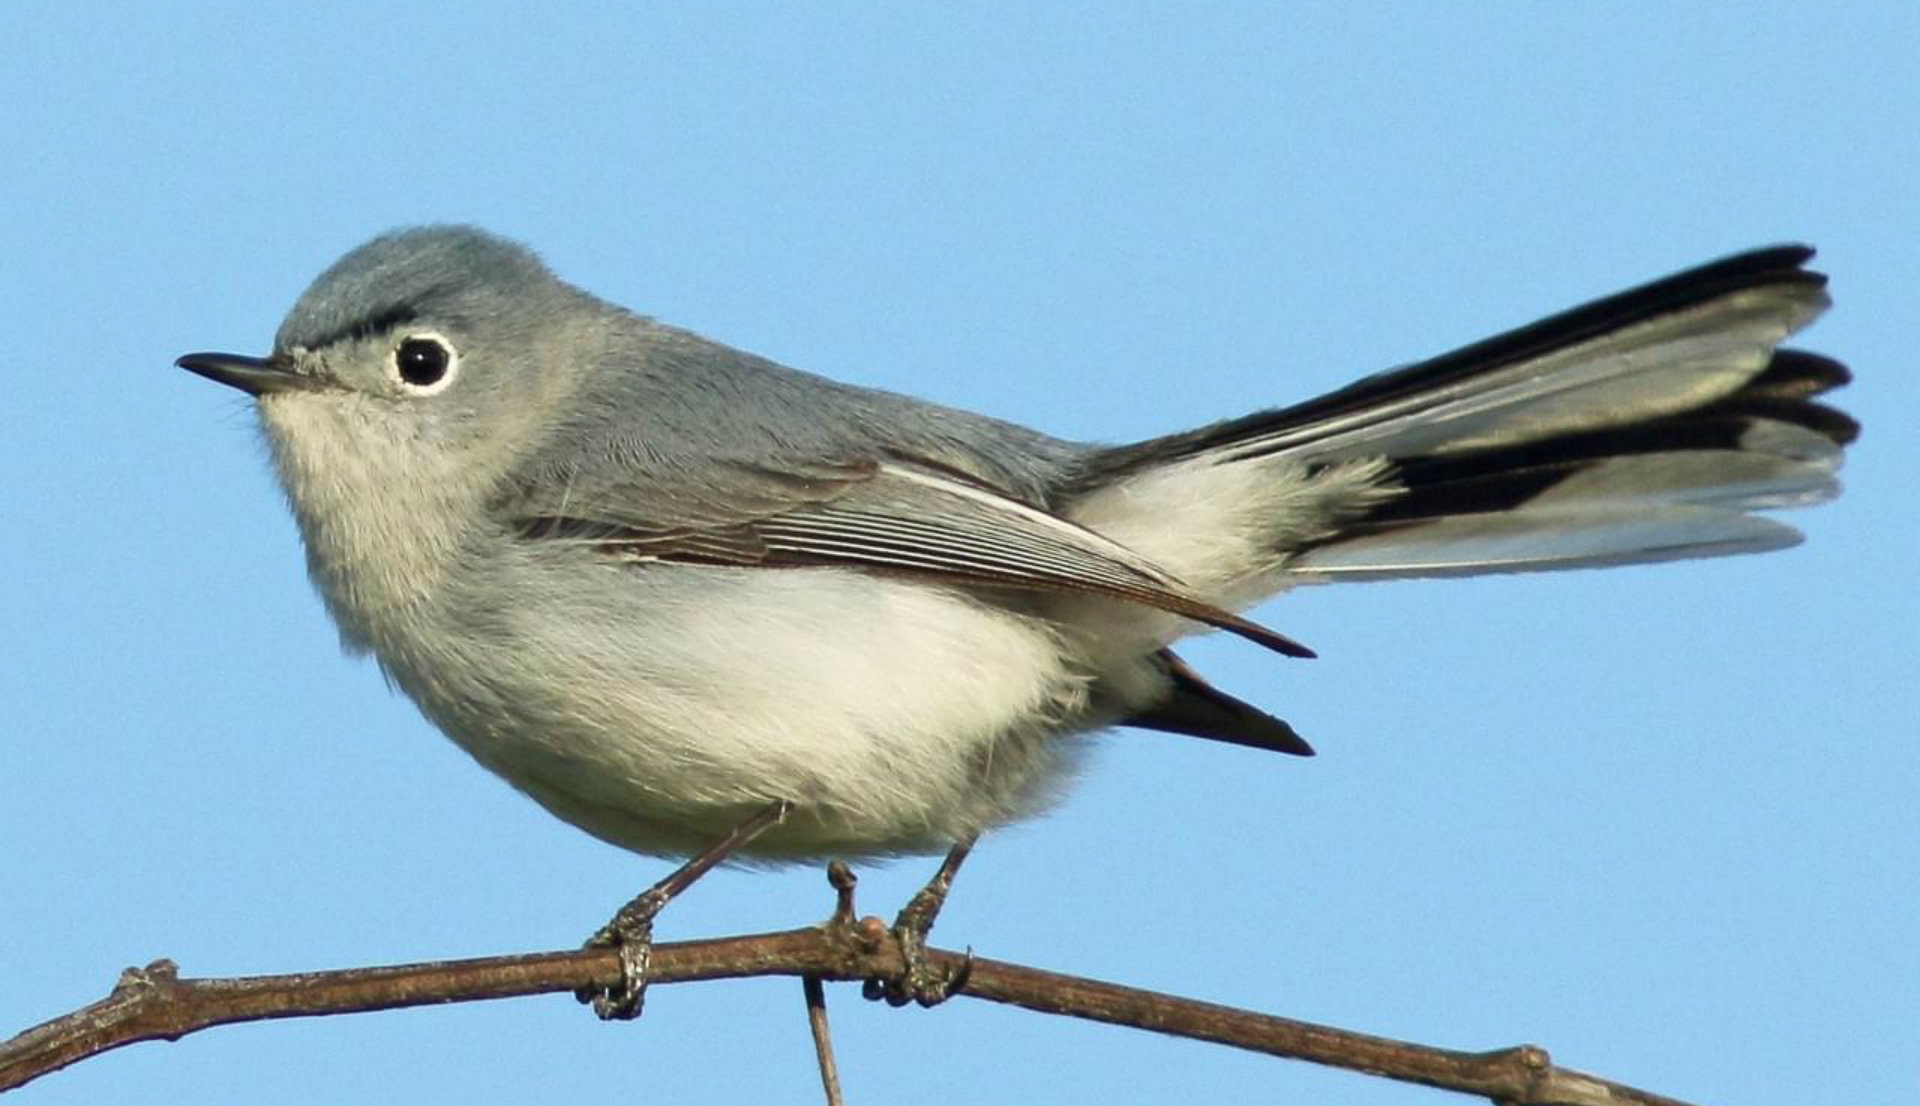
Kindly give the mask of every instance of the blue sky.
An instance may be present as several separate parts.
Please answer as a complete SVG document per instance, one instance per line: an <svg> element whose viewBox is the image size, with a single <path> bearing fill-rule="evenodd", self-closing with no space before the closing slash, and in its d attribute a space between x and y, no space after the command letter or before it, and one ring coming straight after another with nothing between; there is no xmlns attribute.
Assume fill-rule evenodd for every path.
<svg viewBox="0 0 1920 1106"><path fill-rule="evenodd" d="M612 299L800 367L987 411L1071 437L1125 440L1301 397L1703 259L1780 239L1817 243L1838 306L1800 341L1856 368L1841 403L1865 422L1840 502L1795 517L1811 540L1771 556L1544 577L1314 589L1259 612L1322 656L1288 663L1231 639L1190 648L1215 680L1289 718L1323 753L1310 763L1126 730L1110 736L1069 805L982 843L935 937L987 955L1470 1050L1537 1040L1563 1063L1698 1101L1913 1101L1920 917L1914 479L1920 222L1913 5L1315 5L633 6L122 6L9 3L0 113L0 290L13 391L0 413L0 656L0 1033L99 997L122 966L171 955L189 975L264 973L571 946L662 869L564 827L470 762L334 643L242 398L170 368L187 349L263 350L293 296L339 252L397 223L470 220L535 244L561 275ZM602 1026L564 997L232 1028L101 1057L31 1086L20 1102L568 1102L616 1096L687 1103L817 1100L798 984L776 980L659 989L639 1025ZM902 1013L829 992L851 1102L1442 1102L1437 1092L970 1002ZM662 919L663 939L801 925L831 905L817 871L717 874ZM931 863L865 871L862 904L890 912Z"/></svg>

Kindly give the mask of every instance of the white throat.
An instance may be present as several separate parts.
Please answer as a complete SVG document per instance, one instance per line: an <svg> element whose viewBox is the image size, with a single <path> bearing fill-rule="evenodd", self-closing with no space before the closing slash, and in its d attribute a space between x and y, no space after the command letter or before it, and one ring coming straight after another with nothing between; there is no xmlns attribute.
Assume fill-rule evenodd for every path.
<svg viewBox="0 0 1920 1106"><path fill-rule="evenodd" d="M421 447L416 426L402 424L386 409L356 396L289 394L263 396L259 410L277 470L304 539L310 577L323 596L348 646L362 652L391 637L431 602L472 515L466 502L481 475L468 470L463 458Z"/></svg>

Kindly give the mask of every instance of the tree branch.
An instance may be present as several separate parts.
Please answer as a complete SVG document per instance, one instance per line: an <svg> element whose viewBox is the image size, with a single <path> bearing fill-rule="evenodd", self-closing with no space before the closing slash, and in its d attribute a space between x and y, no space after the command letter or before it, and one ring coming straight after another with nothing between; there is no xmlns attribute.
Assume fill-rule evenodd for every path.
<svg viewBox="0 0 1920 1106"><path fill-rule="evenodd" d="M169 960L124 972L109 997L30 1029L0 1045L0 1090L6 1090L83 1059L139 1040L172 1040L212 1026L263 1019L312 1016L602 988L621 981L620 957L612 949L592 949L272 976L183 979ZM1478 1053L1441 1049L975 957L960 995L1195 1039L1486 1097L1497 1103L1563 1106L1686 1106L1678 1101L1552 1065L1545 1050L1529 1045ZM652 953L650 982L655 985L773 974L846 982L895 977L904 967L897 944L879 918L839 914L820 926L779 932L657 945ZM927 949L930 962L956 967L965 957L947 950Z"/></svg>
<svg viewBox="0 0 1920 1106"><path fill-rule="evenodd" d="M823 983L817 976L808 975L802 979L810 1030L814 1044L827 1106L845 1106L839 1081L836 1062L832 1045Z"/></svg>

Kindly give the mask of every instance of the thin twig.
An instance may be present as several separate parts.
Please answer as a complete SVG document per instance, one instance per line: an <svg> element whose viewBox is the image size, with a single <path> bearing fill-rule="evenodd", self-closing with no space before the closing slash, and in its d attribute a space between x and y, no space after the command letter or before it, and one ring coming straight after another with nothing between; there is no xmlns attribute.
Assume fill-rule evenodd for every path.
<svg viewBox="0 0 1920 1106"><path fill-rule="evenodd" d="M807 975L802 978L810 1028L815 1048L827 1106L844 1106L832 1044L823 983L817 975Z"/></svg>
<svg viewBox="0 0 1920 1106"><path fill-rule="evenodd" d="M803 977L810 1025L828 1106L844 1106L831 1040L821 976L810 974ZM855 891L858 881L851 868L836 859L828 865L826 873L829 884L835 891L836 903L832 914L824 925L826 931L858 936L855 909Z"/></svg>
<svg viewBox="0 0 1920 1106"><path fill-rule="evenodd" d="M0 1091L75 1062L136 1041L176 1038L217 1025L273 1018L312 1016L605 987L620 981L620 961L613 949L580 950L262 977L182 980L169 960L126 971L109 997L0 1043ZM1041 1011L1152 1030L1530 1106L1685 1106L1674 1100L1552 1065L1545 1050L1530 1045L1479 1053L1439 1049L975 957L964 995ZM842 981L892 977L905 967L886 925L870 915L853 922L747 936L662 944L654 949L651 978L655 985L752 976L795 975ZM954 968L966 959L961 953L928 948L929 961Z"/></svg>

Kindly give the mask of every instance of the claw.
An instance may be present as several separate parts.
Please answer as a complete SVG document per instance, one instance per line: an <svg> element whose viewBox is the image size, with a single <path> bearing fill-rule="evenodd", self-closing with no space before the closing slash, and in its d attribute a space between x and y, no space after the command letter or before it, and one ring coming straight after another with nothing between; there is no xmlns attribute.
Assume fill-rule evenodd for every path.
<svg viewBox="0 0 1920 1106"><path fill-rule="evenodd" d="M972 967L972 951L968 950L965 960L956 967L945 969L935 967L927 956L926 939L950 889L955 874L970 851L973 842L965 841L954 846L933 878L901 910L892 929L904 961L903 971L893 979L865 981L862 995L870 1000L882 1000L895 1007L915 1003L926 1009L938 1005L963 987Z"/></svg>
<svg viewBox="0 0 1920 1106"><path fill-rule="evenodd" d="M590 948L612 948L619 954L621 978L618 984L602 988L589 988L576 992L576 998L590 1005L600 1020L632 1020L642 1013L652 949L652 919L668 900L668 896L656 896L649 892L627 906L584 944Z"/></svg>
<svg viewBox="0 0 1920 1106"><path fill-rule="evenodd" d="M616 985L582 988L574 993L579 1002L590 1004L601 1020L629 1020L640 1016L651 958L653 920L669 901L734 852L786 816L791 806L783 800L772 804L737 827L728 837L703 853L692 858L675 871L625 905L584 944L588 948L612 948L618 952L622 977Z"/></svg>
<svg viewBox="0 0 1920 1106"><path fill-rule="evenodd" d="M894 932L899 941L906 966L900 977L884 982L881 996L889 1005L900 1007L912 1002L924 1008L936 1006L961 989L971 971L972 953L970 948L960 966L942 969L934 966L927 957L925 935L905 926L896 926Z"/></svg>

